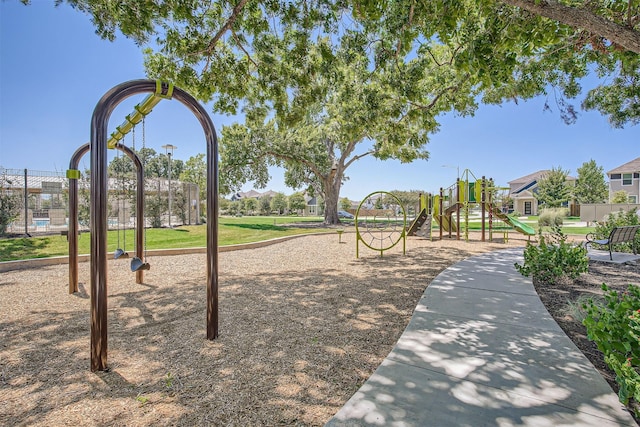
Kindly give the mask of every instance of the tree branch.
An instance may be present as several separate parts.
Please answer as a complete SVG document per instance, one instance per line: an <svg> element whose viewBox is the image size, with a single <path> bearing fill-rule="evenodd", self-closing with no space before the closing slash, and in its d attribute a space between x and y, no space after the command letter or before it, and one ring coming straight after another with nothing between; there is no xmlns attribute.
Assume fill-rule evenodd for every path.
<svg viewBox="0 0 640 427"><path fill-rule="evenodd" d="M209 43L206 50L209 55L212 52L220 38L230 29L244 7L249 0L240 0L233 9L231 16L227 20L223 26L214 36Z"/></svg>
<svg viewBox="0 0 640 427"><path fill-rule="evenodd" d="M371 150L359 155L357 155L355 156L345 163L344 169L346 169L353 163L360 159L369 155L375 154L376 151L375 150Z"/></svg>
<svg viewBox="0 0 640 427"><path fill-rule="evenodd" d="M504 3L521 8L537 15L543 16L574 28L586 30L596 35L603 37L629 51L640 54L640 32L630 27L618 24L590 12L583 7L579 8L566 6L555 0L500 0Z"/></svg>
<svg viewBox="0 0 640 427"><path fill-rule="evenodd" d="M245 54L246 55L248 60L258 69L258 65L253 59L249 53L244 47L237 36L235 32L235 31L232 30L232 35L234 39L239 47Z"/></svg>

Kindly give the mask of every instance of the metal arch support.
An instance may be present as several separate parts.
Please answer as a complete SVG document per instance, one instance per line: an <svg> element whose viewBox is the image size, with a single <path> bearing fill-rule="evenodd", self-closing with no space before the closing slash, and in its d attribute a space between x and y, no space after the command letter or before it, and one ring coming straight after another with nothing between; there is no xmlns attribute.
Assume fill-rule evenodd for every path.
<svg viewBox="0 0 640 427"><path fill-rule="evenodd" d="M107 196L108 181L107 172L107 128L110 115L118 104L126 98L141 93L156 93L157 82L152 80L133 80L116 86L104 94L94 109L91 124L91 212L90 219L91 241L90 275L91 293L91 371L107 370ZM218 239L218 201L218 143L213 123L204 109L191 95L176 87L173 92L173 97L189 108L199 121L203 128L207 145L207 339L215 339L218 335L218 263L217 259Z"/></svg>
<svg viewBox="0 0 640 427"><path fill-rule="evenodd" d="M71 158L67 175L69 179L69 219L68 232L69 254L69 293L73 293L78 291L78 186L79 171L77 171L78 166L81 159L90 149L90 143L86 143L77 149ZM144 169L141 161L137 154L130 148L122 144L118 144L114 147L125 153L133 162L136 168L137 176L136 208L138 212L144 212ZM137 220L136 227L136 256L141 257L144 251L143 244L144 223ZM136 283L141 284L144 280L142 270L136 273Z"/></svg>

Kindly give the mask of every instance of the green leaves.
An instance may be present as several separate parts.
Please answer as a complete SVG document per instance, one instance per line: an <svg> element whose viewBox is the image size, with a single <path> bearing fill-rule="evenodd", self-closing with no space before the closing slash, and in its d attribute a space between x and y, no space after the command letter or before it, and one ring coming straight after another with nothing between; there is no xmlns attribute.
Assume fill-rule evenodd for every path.
<svg viewBox="0 0 640 427"><path fill-rule="evenodd" d="M603 167L597 165L594 159L584 163L577 169L578 175L574 191L574 196L579 204L588 203L604 203L608 198L608 187L605 180Z"/></svg>
<svg viewBox="0 0 640 427"><path fill-rule="evenodd" d="M570 244L566 242L567 236L563 234L559 226L552 226L552 233L548 236L539 235L539 245L528 243L524 251L524 265L515 264L515 269L525 277L531 277L534 281L547 284L557 284L564 276L574 280L582 273L588 271L588 265L587 250L581 245Z"/></svg>
<svg viewBox="0 0 640 427"><path fill-rule="evenodd" d="M568 202L571 195L571 189L567 183L568 171L564 171L559 167L554 167L538 181L538 189L536 196L539 202L543 204L545 208L552 208L561 207L564 203Z"/></svg>
<svg viewBox="0 0 640 427"><path fill-rule="evenodd" d="M640 376L638 372L640 368L640 342L638 338L640 331L640 287L630 284L626 292L621 293L611 290L603 283L604 301L600 302L591 299L584 306L587 315L583 323L587 329L588 337L591 341L595 342L598 348L605 356L605 360L608 365L616 374L616 380L620 386L619 393L620 401L634 410L638 416L637 405L629 405L631 399L640 402Z"/></svg>

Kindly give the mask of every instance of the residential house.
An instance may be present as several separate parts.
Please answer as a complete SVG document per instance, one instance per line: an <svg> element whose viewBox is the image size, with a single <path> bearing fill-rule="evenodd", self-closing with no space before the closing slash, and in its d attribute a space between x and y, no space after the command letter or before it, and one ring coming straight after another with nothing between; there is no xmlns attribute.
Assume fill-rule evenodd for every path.
<svg viewBox="0 0 640 427"><path fill-rule="evenodd" d="M509 182L509 196L513 202L513 210L524 215L538 215L538 201L536 195L538 187L538 183L551 170L541 170L531 174L518 178ZM574 184L576 180L576 177L567 176L567 180Z"/></svg>
<svg viewBox="0 0 640 427"><path fill-rule="evenodd" d="M607 174L609 181L609 200L611 200L616 192L622 190L626 191L628 195L628 200L630 204L634 204L638 203L638 196L640 193L640 157L633 160L611 170Z"/></svg>

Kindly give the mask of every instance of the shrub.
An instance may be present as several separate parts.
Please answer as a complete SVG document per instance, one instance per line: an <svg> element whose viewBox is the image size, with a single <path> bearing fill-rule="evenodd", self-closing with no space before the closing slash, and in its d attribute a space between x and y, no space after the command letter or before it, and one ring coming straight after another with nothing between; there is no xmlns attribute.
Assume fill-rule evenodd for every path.
<svg viewBox="0 0 640 427"><path fill-rule="evenodd" d="M557 284L563 278L576 279L580 274L588 271L587 249L581 245L566 243L567 236L562 233L560 226L554 225L550 234L545 236L539 231L539 245L528 243L524 251L524 265L515 264L516 270L526 277L530 277L538 283Z"/></svg>
<svg viewBox="0 0 640 427"><path fill-rule="evenodd" d="M588 338L595 343L600 351L604 354L606 363L616 373L616 381L620 387L618 394L620 401L639 415L638 404L640 400L640 349L640 287L633 285L629 285L628 290L621 294L608 288L605 284L603 284L604 296L604 302L595 302L591 300L584 305L587 315L583 322L587 330Z"/></svg>
<svg viewBox="0 0 640 427"><path fill-rule="evenodd" d="M568 209L564 208L551 208L543 210L539 217L538 224L539 222L539 226L551 226L555 225L560 226L563 224L564 219L568 214Z"/></svg>
<svg viewBox="0 0 640 427"><path fill-rule="evenodd" d="M639 224L639 219L635 208L627 211L612 212L604 223L598 223L594 231L595 239L606 239L614 227ZM630 242L615 244L613 250L619 252L632 252L633 246L634 245ZM640 236L636 234L635 241L636 247L640 247ZM594 248L599 249L604 249L608 250L608 247L600 247L600 245L594 244Z"/></svg>
<svg viewBox="0 0 640 427"><path fill-rule="evenodd" d="M20 194L12 192L11 190L3 188L4 184L0 179L0 236L5 234L8 227L19 215L20 210L22 207L22 199Z"/></svg>

